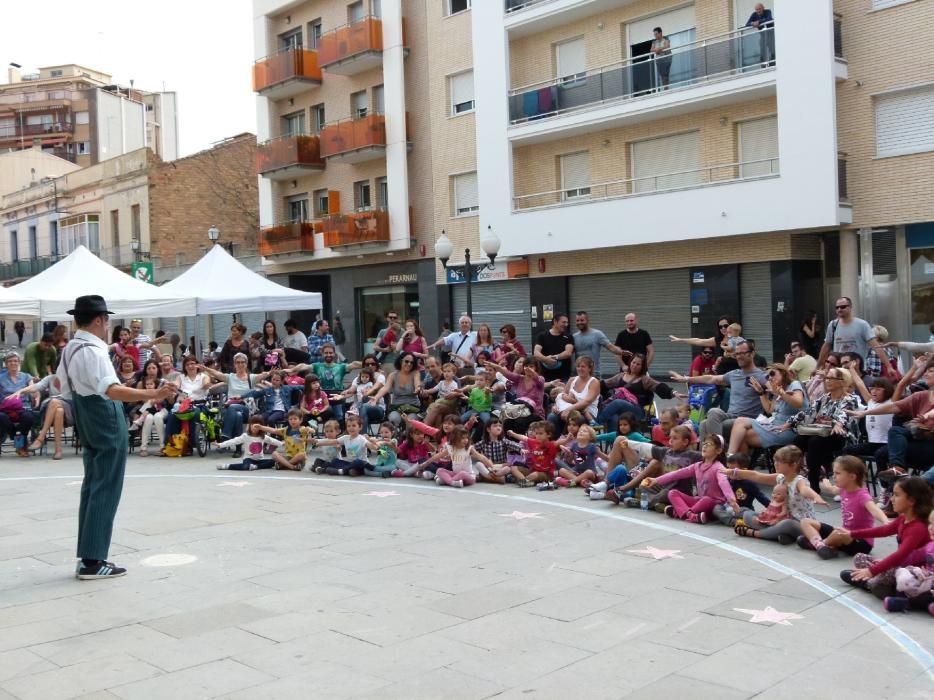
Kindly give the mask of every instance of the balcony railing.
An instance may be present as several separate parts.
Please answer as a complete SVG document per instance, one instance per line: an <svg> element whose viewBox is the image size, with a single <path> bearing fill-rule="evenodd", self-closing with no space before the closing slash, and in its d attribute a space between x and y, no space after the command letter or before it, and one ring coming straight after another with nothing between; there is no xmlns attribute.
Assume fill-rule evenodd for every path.
<svg viewBox="0 0 934 700"><path fill-rule="evenodd" d="M848 195L847 172L847 159L845 154L840 153L838 156L837 165L838 187L838 196L839 200L844 202L849 201Z"/></svg>
<svg viewBox="0 0 934 700"><path fill-rule="evenodd" d="M842 16L836 13L835 12L833 23L833 32L834 56L838 58L844 58L843 48L842 27Z"/></svg>
<svg viewBox="0 0 934 700"><path fill-rule="evenodd" d="M375 209L355 213L331 215L323 219L324 246L332 248L336 247L389 241L390 237L388 210L383 209Z"/></svg>
<svg viewBox="0 0 934 700"><path fill-rule="evenodd" d="M255 92L262 93L290 81L320 83L322 79L322 75L318 62L318 56L315 51L304 49L288 49L255 61L253 68L253 87Z"/></svg>
<svg viewBox="0 0 934 700"><path fill-rule="evenodd" d="M771 68L775 65L773 28L759 30L743 28L736 31L672 48L669 56L657 57L653 54L646 54L574 75L537 83L512 90L509 94L510 120L513 124L553 116L565 112L611 101L654 95L669 90L689 88L701 83Z"/></svg>
<svg viewBox="0 0 934 700"><path fill-rule="evenodd" d="M505 11L507 14L528 8L535 5L552 0L505 0Z"/></svg>
<svg viewBox="0 0 934 700"><path fill-rule="evenodd" d="M315 170L325 168L325 163L320 154L320 141L318 136L306 135L287 135L258 144L255 158L257 173L261 175L282 171L295 171L307 169Z"/></svg>
<svg viewBox="0 0 934 700"><path fill-rule="evenodd" d="M260 229L258 249L259 254L265 257L287 254L300 253L312 253L314 249L314 225L309 222L285 222L266 228Z"/></svg>
<svg viewBox="0 0 934 700"><path fill-rule="evenodd" d="M32 124L28 124L0 127L0 139L40 136L53 136L57 134L71 133L74 129L73 124L68 122L53 122L55 123Z"/></svg>
<svg viewBox="0 0 934 700"><path fill-rule="evenodd" d="M26 260L22 260L11 262L0 263L0 280L4 281L9 280L33 276L43 271L59 261L60 256L44 256Z"/></svg>
<svg viewBox="0 0 934 700"><path fill-rule="evenodd" d="M636 195L672 191L774 176L779 174L779 162L777 158L716 165L695 169L591 184L586 187L579 187L515 196L513 200L513 211L519 211L623 198Z"/></svg>
<svg viewBox="0 0 934 700"><path fill-rule="evenodd" d="M320 134L320 153L324 159L365 149L385 148L386 142L385 117L381 114L371 114L361 118L342 120L325 125Z"/></svg>
<svg viewBox="0 0 934 700"><path fill-rule="evenodd" d="M320 65L327 70L335 65L364 54L383 51L381 19L368 16L323 34L319 39L318 48Z"/></svg>

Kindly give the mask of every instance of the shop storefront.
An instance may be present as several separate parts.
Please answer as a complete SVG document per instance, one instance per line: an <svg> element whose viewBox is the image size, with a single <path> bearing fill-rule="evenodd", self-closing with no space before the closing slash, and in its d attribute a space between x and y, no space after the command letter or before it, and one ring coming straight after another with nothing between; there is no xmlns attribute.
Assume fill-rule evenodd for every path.
<svg viewBox="0 0 934 700"><path fill-rule="evenodd" d="M494 338L499 339L499 330L503 325L510 324L516 328L517 338L530 353L532 349L532 330L530 292L528 276L528 263L524 260L510 261L497 261L494 267L474 275L471 291L474 330L482 323L489 325ZM451 328L456 328L457 318L467 312L466 284L461 270L449 269L446 275L451 294L451 310L454 323Z"/></svg>
<svg viewBox="0 0 934 700"><path fill-rule="evenodd" d="M386 311L395 311L401 319L412 318L418 321L427 339L432 342L438 337L440 312L439 305L440 295L435 283L435 261L430 259L387 264L340 268L325 272L294 273L279 281L295 289L322 293L324 317L333 324L335 316L340 316L346 339L342 347L344 354L349 358L358 358L371 350L377 334L385 325ZM308 333L314 318L313 311L292 313L304 332Z"/></svg>

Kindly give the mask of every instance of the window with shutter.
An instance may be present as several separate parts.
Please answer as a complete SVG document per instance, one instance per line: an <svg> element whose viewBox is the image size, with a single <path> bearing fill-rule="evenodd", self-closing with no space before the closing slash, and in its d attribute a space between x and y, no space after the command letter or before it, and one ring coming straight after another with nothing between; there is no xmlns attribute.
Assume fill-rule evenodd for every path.
<svg viewBox="0 0 934 700"><path fill-rule="evenodd" d="M765 118L746 121L739 123L738 128L740 169L740 177L754 177L778 173L779 169L778 157L779 153L778 144L777 117L773 116Z"/></svg>
<svg viewBox="0 0 934 700"><path fill-rule="evenodd" d="M351 94L351 107L353 116L356 120L367 116L368 112L368 102L366 89Z"/></svg>
<svg viewBox="0 0 934 700"><path fill-rule="evenodd" d="M876 146L876 157L883 157L925 152L934 150L934 84L875 97Z"/></svg>
<svg viewBox="0 0 934 700"><path fill-rule="evenodd" d="M589 198L591 190L590 185L590 153L585 151L560 156L560 165L562 200L566 201L583 198Z"/></svg>
<svg viewBox="0 0 934 700"><path fill-rule="evenodd" d="M451 114L456 115L472 111L474 110L474 94L473 71L469 71L455 75L449 77L451 101Z"/></svg>
<svg viewBox="0 0 934 700"><path fill-rule="evenodd" d="M373 88L373 101L375 112L378 114L384 114L385 110L384 103L384 85L378 85Z"/></svg>
<svg viewBox="0 0 934 700"><path fill-rule="evenodd" d="M314 191L315 218L321 218L328 215L328 189L322 189Z"/></svg>
<svg viewBox="0 0 934 700"><path fill-rule="evenodd" d="M453 177L454 183L455 216L465 215L479 211L478 187L477 172L471 172L458 175Z"/></svg>
<svg viewBox="0 0 934 700"><path fill-rule="evenodd" d="M451 15L466 11L471 8L471 0L445 0L446 15Z"/></svg>
<svg viewBox="0 0 934 700"><path fill-rule="evenodd" d="M703 174L700 170L700 139L699 132L690 132L633 143L631 149L633 182L633 191L637 193L678 188L701 184L703 180Z"/></svg>
<svg viewBox="0 0 934 700"><path fill-rule="evenodd" d="M564 84L576 82L582 80L586 77L586 59L584 37L572 39L555 45L556 56L557 76Z"/></svg>
<svg viewBox="0 0 934 700"><path fill-rule="evenodd" d="M348 23L352 23L361 20L366 16L366 12L363 0L359 0L347 6Z"/></svg>

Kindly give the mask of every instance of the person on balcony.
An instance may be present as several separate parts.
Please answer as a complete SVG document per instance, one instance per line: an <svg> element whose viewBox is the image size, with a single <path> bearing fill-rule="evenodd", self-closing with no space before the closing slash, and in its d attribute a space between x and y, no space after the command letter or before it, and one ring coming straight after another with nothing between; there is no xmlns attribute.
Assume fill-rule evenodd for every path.
<svg viewBox="0 0 934 700"><path fill-rule="evenodd" d="M654 37L650 50L654 58L660 83L660 89L668 89L670 72L672 61L670 41L668 37L664 35L661 27L656 27L653 29Z"/></svg>
<svg viewBox="0 0 934 700"><path fill-rule="evenodd" d="M760 62L764 65L774 66L775 58L774 27L775 23L771 10L766 9L762 3L757 3L745 26L763 32L760 36Z"/></svg>

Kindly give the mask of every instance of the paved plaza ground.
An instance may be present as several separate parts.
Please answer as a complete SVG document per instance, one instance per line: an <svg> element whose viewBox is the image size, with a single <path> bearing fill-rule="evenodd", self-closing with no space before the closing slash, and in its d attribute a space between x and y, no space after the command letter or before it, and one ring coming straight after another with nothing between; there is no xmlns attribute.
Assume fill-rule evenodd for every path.
<svg viewBox="0 0 934 700"><path fill-rule="evenodd" d="M6 451L0 460L0 698L55 700L62 698L525 698L929 698L934 696L934 619L925 613L889 615L870 594L849 589L837 577L847 560L821 561L812 552L737 537L726 527L683 525L659 515L591 502L578 490L540 493L510 486L451 489L409 479L356 479L270 472L217 472L214 459L131 458L111 556L130 573L119 580L79 582L73 577L76 516L82 461L66 448L65 460L18 459ZM824 516L839 523L838 510Z"/></svg>

